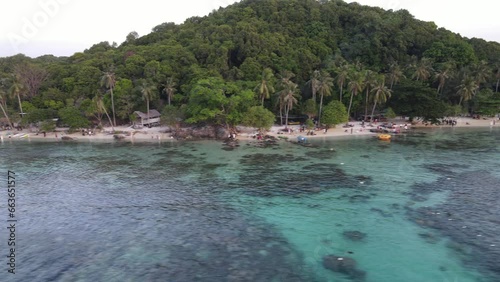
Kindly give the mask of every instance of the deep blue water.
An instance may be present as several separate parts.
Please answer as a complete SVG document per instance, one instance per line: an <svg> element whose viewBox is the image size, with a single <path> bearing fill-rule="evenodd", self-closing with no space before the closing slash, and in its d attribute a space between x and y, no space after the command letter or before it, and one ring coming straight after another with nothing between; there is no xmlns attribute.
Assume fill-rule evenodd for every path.
<svg viewBox="0 0 500 282"><path fill-rule="evenodd" d="M363 137L352 139L320 139L312 141L312 148L284 142L263 148L254 142L241 142L239 147L232 149L215 142L172 142L141 144L115 143L38 143L25 140L0 143L0 182L0 221L7 226L7 169L16 172L16 275L7 273L7 228L0 230L1 260L0 281L365 281L369 282L430 281L500 281L500 129L432 129L398 137L389 143Z"/></svg>

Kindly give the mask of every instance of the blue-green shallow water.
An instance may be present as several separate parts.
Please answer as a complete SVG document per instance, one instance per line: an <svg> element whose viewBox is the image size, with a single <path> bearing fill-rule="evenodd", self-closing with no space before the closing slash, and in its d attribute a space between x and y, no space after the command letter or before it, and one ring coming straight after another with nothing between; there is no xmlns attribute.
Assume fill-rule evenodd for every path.
<svg viewBox="0 0 500 282"><path fill-rule="evenodd" d="M14 170L17 176L17 274L9 275L6 269L6 250L1 253L1 281L388 281L500 281L500 131L496 129L438 129L395 138L390 144L370 138L315 140L311 149L287 143L268 148L257 148L252 141L232 150L224 150L220 143L212 142L147 144L91 143L51 143L5 142L0 145L0 171L6 179L7 169ZM322 262L329 254L357 261L355 270L338 273L325 268ZM6 188L1 188L0 221L6 222ZM0 231L0 244L6 247L8 230Z"/></svg>

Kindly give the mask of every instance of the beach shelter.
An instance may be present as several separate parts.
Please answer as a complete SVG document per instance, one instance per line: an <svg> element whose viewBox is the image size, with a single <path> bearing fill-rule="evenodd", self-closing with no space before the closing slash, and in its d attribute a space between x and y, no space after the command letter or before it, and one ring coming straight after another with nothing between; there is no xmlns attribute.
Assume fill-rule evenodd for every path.
<svg viewBox="0 0 500 282"><path fill-rule="evenodd" d="M140 121L140 124L143 126L149 126L159 125L160 123L160 118L161 114L156 110L155 111L154 109L149 111L149 115L145 113L139 111L135 111L134 114L135 114L139 117Z"/></svg>

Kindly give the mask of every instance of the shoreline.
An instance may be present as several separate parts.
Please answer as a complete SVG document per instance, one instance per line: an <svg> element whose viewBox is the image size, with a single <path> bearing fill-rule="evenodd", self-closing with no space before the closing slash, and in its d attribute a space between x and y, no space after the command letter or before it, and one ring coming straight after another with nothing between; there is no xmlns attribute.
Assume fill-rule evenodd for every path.
<svg viewBox="0 0 500 282"><path fill-rule="evenodd" d="M60 131L56 132L47 133L45 137L41 133L37 134L25 129L22 131L0 131L0 142L19 141L27 140L30 141L57 142L108 142L153 143L199 140L205 139L176 139L169 133L165 133L168 127L145 128L140 130L136 130L129 127L118 127L114 128L125 138L118 140L115 139L110 127L104 128L102 132L92 135L88 135L82 136L81 132L69 134ZM322 130L314 131L315 135L307 135L307 132L300 132L300 125L290 125L291 133L283 132L284 126L274 126L265 134L277 138L287 138L290 142L301 136L307 139L334 138L342 137L342 139L349 138L355 138L359 136L375 136L379 133L370 132L370 129L376 129L378 125L384 123L373 124L371 127L367 125L363 128L360 121L348 123L353 127L344 128L340 125L334 128L330 128L326 133ZM396 128L400 128L401 132L418 130L423 129L448 128L487 128L500 127L500 122L495 118L476 120L469 118L455 118L457 124L453 126L451 125L427 125L421 124L411 125L406 121L402 119L395 119L387 121L396 123ZM254 136L258 130L247 130L247 133L240 133L236 136L236 140L247 141L255 140ZM407 130L404 129L405 122L409 125ZM72 140L63 140L63 138L69 138ZM216 141L225 141L223 140L213 140Z"/></svg>

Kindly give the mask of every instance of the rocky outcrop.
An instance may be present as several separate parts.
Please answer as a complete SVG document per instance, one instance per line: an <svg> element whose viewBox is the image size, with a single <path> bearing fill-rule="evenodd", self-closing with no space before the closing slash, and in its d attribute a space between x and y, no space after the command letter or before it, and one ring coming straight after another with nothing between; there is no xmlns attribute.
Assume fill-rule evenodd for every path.
<svg viewBox="0 0 500 282"><path fill-rule="evenodd" d="M365 281L366 272L362 271L357 268L357 263L354 259L347 257L341 257L334 255L328 255L323 258L323 266L328 269L334 272L341 273L347 275L351 279L355 281Z"/></svg>
<svg viewBox="0 0 500 282"><path fill-rule="evenodd" d="M207 125L208 126L203 126L186 128L182 128L172 133L172 136L177 139L188 139L186 140L192 139L196 140L205 139L214 139L221 140L227 138L230 134L228 130L224 128L219 126L215 126Z"/></svg>
<svg viewBox="0 0 500 282"><path fill-rule="evenodd" d="M363 240L366 236L366 234L362 232L358 231L344 231L343 234L344 237L353 241L359 241Z"/></svg>
<svg viewBox="0 0 500 282"><path fill-rule="evenodd" d="M73 141L76 140L72 137L68 136L63 136L62 135L61 140L66 141Z"/></svg>
<svg viewBox="0 0 500 282"><path fill-rule="evenodd" d="M238 132L238 133L242 134L240 133L249 134L256 133L258 130L256 128L243 126L237 126L236 129Z"/></svg>

